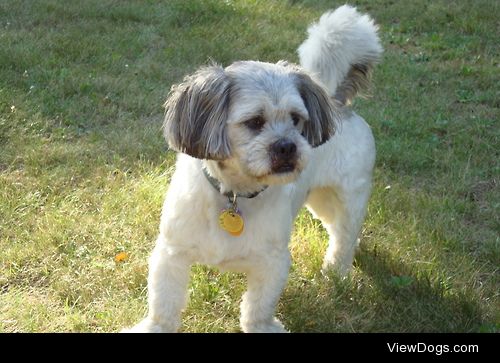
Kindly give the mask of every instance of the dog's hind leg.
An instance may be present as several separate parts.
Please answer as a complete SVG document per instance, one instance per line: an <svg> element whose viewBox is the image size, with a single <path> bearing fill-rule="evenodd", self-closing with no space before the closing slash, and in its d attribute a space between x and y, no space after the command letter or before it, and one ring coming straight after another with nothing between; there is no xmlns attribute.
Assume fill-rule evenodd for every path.
<svg viewBox="0 0 500 363"><path fill-rule="evenodd" d="M328 187L318 188L311 190L306 201L306 206L313 215L320 220L327 231L329 235L329 244L324 258L323 267L323 271L333 267L342 275L346 274L351 270L360 230L366 213L367 205L370 194L371 186L371 182L365 182L354 189L346 190L339 188Z"/></svg>

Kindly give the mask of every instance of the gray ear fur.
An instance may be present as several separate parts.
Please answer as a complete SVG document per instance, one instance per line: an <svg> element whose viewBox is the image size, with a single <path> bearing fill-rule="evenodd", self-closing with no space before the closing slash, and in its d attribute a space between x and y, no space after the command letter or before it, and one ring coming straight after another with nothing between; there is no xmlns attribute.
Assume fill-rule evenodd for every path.
<svg viewBox="0 0 500 363"><path fill-rule="evenodd" d="M295 75L298 89L309 114L309 120L304 123L303 135L314 148L326 142L335 133L337 120L340 119L337 113L337 110L333 103L334 102L323 87L312 79L309 75L301 71L297 71Z"/></svg>
<svg viewBox="0 0 500 363"><path fill-rule="evenodd" d="M165 137L171 148L179 152L185 153L199 159L223 160L228 158L230 154L230 146L226 130L226 125L230 100L231 84L229 79L222 67L213 65L202 68L192 75L185 77L182 83L172 87L171 91L165 103L166 112L163 127Z"/></svg>

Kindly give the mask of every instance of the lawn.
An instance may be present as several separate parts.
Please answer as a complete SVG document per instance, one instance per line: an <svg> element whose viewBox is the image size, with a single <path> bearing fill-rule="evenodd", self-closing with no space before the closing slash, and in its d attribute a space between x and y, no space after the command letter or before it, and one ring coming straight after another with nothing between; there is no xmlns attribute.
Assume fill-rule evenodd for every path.
<svg viewBox="0 0 500 363"><path fill-rule="evenodd" d="M94 0L80 1L42 0L0 0L0 332L41 332L64 331L115 332L138 321L146 313L147 260L157 234L162 201L172 174L175 157L161 136L162 104L172 84L211 59L224 65L242 59L298 61L296 49L304 38L307 26L325 10L339 6L343 1ZM383 60L375 70L370 98L356 100L354 107L373 126L378 151L374 188L352 274L346 279L319 273L327 237L319 222L304 210L297 220L291 244L293 262L288 283L278 306L278 316L292 332L500 332L500 250L499 191L500 47L498 39L500 2L494 0L432 1L362 0L350 2L377 19L385 51ZM238 331L239 301L245 288L244 277L196 265L192 273L189 304L183 316L183 331L196 332ZM126 251L128 258L117 262L114 256Z"/></svg>

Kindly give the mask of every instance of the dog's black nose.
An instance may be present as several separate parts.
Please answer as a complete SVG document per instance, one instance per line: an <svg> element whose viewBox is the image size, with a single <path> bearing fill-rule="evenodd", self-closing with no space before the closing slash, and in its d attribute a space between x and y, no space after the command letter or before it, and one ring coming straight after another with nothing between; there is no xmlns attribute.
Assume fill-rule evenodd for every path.
<svg viewBox="0 0 500 363"><path fill-rule="evenodd" d="M284 173L291 172L295 169L295 165L297 160L297 148L296 144L287 139L280 139L271 145L270 152L271 150L271 168L274 173Z"/></svg>
<svg viewBox="0 0 500 363"><path fill-rule="evenodd" d="M288 160L294 158L297 150L296 144L286 139L280 139L272 145L272 151L278 158Z"/></svg>

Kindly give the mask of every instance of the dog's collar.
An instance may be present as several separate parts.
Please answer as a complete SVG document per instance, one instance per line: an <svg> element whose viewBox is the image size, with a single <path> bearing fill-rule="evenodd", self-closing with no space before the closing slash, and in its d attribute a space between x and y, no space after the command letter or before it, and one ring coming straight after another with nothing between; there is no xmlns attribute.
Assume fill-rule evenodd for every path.
<svg viewBox="0 0 500 363"><path fill-rule="evenodd" d="M267 184L259 191L254 192L250 193L236 193L232 191L225 192L223 195L227 197L231 200L232 197L235 201L237 197L250 199L255 197L268 188ZM213 187L220 193L221 191L221 185L220 181L210 175L205 168L202 168L204 174L206 178Z"/></svg>

